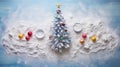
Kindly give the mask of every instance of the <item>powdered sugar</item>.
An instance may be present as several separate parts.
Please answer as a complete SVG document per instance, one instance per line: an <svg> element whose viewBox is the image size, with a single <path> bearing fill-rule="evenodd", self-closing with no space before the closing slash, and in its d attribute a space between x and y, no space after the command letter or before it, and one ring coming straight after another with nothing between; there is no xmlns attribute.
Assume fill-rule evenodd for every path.
<svg viewBox="0 0 120 67"><path fill-rule="evenodd" d="M98 24L89 23L85 24L87 23L80 23L82 24L81 27L82 31L79 33L75 33L72 28L71 30L70 28L74 26L71 23L71 27L70 26L68 27L69 31L72 41L72 45L69 50L65 51L62 52L64 53L58 54L56 53L50 49L49 48L49 39L48 37L50 33L49 32L50 25L49 27L48 25L46 30L43 29L43 30L45 33L45 38L41 40L37 39L35 35L36 35L36 29L37 31L39 26L40 27L38 24L34 24L29 22L27 23L21 22L20 24L16 24L16 26L14 26L14 25L7 29L4 36L3 37L3 41L2 41L4 46L5 46L7 53L17 54L21 55L19 54L24 54L28 56L34 57L38 57L42 59L44 57L45 59L52 60L50 59L55 60L59 60L57 59L66 60L76 60L76 58L80 58L79 56L85 55L88 54L95 53L102 50L106 50L110 51L114 49L117 45L118 44L118 40L117 36L114 31L109 30L107 26L105 26L103 22L98 22ZM26 41L24 37L22 40L19 40L18 35L18 33L24 33L26 36L27 31L28 31L31 30L33 31L33 35L30 40L31 41ZM79 41L81 37L82 32L83 33L87 33L87 39L85 40L85 44L83 45L81 45ZM92 35L96 35L97 39L98 40L94 43L88 38ZM69 59L65 59L68 57L69 57ZM49 33L46 33L47 32Z"/></svg>

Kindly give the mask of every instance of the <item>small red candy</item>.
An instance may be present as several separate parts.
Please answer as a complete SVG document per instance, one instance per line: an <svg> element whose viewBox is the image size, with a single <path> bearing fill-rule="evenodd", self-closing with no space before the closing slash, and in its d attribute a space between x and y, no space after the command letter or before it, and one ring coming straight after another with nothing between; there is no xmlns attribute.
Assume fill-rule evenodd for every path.
<svg viewBox="0 0 120 67"><path fill-rule="evenodd" d="M29 31L28 33L28 37L29 35L31 38L32 34L32 31Z"/></svg>
<svg viewBox="0 0 120 67"><path fill-rule="evenodd" d="M83 33L82 35L83 36L81 37L85 39L87 36L87 34Z"/></svg>
<svg viewBox="0 0 120 67"><path fill-rule="evenodd" d="M28 42L30 40L30 36L26 36L25 38Z"/></svg>

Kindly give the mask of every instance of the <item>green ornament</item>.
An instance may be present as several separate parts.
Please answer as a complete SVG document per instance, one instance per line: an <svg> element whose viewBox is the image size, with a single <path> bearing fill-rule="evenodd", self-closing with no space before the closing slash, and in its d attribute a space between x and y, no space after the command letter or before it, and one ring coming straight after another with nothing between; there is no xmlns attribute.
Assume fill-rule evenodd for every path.
<svg viewBox="0 0 120 67"><path fill-rule="evenodd" d="M62 40L65 38L61 36L59 39Z"/></svg>

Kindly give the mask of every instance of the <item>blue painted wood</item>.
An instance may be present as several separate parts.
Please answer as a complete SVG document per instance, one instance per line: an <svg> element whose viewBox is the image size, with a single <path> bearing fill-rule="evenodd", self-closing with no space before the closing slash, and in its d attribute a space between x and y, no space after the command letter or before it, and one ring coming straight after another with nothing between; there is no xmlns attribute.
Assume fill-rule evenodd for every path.
<svg viewBox="0 0 120 67"><path fill-rule="evenodd" d="M0 33L3 31L5 30L5 26L2 20L1 19L3 18L7 18L8 15L15 11L18 7L19 6L23 6L27 7L36 5L39 6L43 6L49 10L51 11L49 12L54 12L55 8L54 9L54 4L56 4L56 2L59 1L64 5L62 6L66 6L70 4L73 5L71 4L75 4L79 1L77 0L60 0L54 1L56 0L42 0L44 1L38 0L0 0ZM25 61L27 60L21 59L23 60L19 62L21 63L18 63L19 59L18 57L13 57L15 56L8 55L5 53L5 49L0 44L0 67L33 67L37 66L38 67L46 67L44 66L53 67L84 67L84 66L78 63L74 63L58 61L57 63L45 61L41 61L37 60L33 61L33 63L29 64L25 64ZM106 10L104 11L109 11L111 14L107 17L112 17L113 20L112 20L110 24L111 24L111 28L120 30L120 7L119 9L120 5L120 0L93 0L95 1L91 0L81 0L82 3L86 5L86 7L93 7L91 8L96 9L98 7L104 8ZM119 47L117 51L116 51L114 56L106 62L104 63L102 63L98 61L92 62L91 65L87 65L90 67L118 67L120 66L120 49ZM111 8L107 7L106 7L109 3L113 3L111 4ZM120 35L120 32L117 33ZM1 34L0 34L0 38L1 38Z"/></svg>

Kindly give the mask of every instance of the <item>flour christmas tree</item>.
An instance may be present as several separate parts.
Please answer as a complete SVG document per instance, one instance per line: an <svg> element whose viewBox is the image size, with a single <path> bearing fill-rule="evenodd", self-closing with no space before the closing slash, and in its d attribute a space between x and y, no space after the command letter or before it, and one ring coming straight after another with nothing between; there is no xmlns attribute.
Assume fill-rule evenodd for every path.
<svg viewBox="0 0 120 67"><path fill-rule="evenodd" d="M55 16L54 23L54 27L52 29L52 34L50 40L51 40L50 43L51 41L50 45L51 49L52 49L58 52L62 52L63 49L66 49L70 47L71 43L71 42L68 31L66 26L65 21L62 15L61 14L60 5L58 2L57 6L56 15Z"/></svg>

